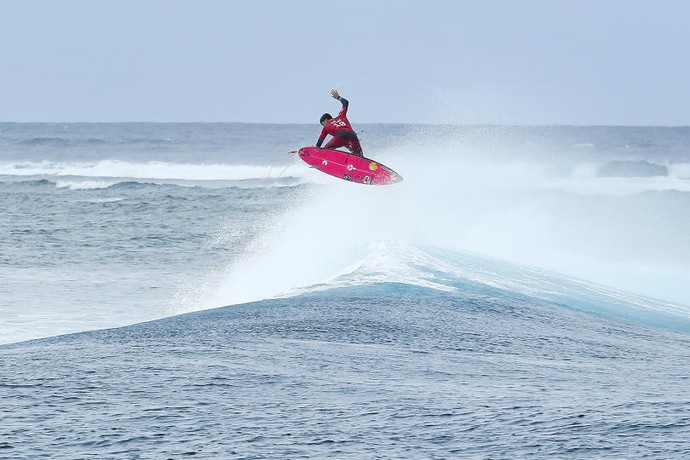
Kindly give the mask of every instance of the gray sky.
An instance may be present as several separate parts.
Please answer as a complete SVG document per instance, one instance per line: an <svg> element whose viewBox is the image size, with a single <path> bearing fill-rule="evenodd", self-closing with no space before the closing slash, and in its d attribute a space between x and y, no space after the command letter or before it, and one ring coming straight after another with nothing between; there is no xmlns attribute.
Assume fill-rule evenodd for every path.
<svg viewBox="0 0 690 460"><path fill-rule="evenodd" d="M413 1L351 0L344 2L310 1L117 0L0 0L0 121L228 121L278 123L316 123L323 111L336 112L340 105L327 94L333 86L351 101L350 118L355 123L388 123L690 125L690 0L537 0Z"/></svg>

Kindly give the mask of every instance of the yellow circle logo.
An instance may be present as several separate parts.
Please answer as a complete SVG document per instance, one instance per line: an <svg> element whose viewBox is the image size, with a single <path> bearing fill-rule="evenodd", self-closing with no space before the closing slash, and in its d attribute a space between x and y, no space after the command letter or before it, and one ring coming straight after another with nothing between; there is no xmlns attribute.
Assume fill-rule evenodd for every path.
<svg viewBox="0 0 690 460"><path fill-rule="evenodd" d="M372 171L376 171L378 168L378 164L374 162L371 162L369 165L369 169Z"/></svg>

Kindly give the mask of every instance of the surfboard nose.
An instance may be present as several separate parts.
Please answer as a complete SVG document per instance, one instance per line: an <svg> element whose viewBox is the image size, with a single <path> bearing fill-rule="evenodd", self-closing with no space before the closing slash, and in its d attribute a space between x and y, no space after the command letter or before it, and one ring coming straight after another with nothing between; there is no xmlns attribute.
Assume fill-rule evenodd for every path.
<svg viewBox="0 0 690 460"><path fill-rule="evenodd" d="M392 172L389 182L390 183L397 183L403 181L403 177L397 173L396 172Z"/></svg>

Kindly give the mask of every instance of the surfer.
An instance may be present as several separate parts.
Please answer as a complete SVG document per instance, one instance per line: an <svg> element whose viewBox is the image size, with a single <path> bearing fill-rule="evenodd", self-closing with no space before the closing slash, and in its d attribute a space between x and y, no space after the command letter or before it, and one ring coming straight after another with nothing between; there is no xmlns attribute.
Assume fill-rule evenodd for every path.
<svg viewBox="0 0 690 460"><path fill-rule="evenodd" d="M320 119L320 124L324 127L316 144L316 148L321 146L327 135L331 135L332 139L323 147L327 149L336 149L339 147L346 147L352 154L363 157L363 152L358 137L346 116L349 103L346 99L340 96L337 90L333 89L330 95L341 102L342 108L338 116L334 118L328 113L324 113Z"/></svg>

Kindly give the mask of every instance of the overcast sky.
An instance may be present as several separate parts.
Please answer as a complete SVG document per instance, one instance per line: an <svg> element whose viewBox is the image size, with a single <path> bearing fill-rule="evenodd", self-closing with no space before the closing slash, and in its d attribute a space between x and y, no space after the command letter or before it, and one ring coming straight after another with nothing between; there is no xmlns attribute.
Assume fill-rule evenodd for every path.
<svg viewBox="0 0 690 460"><path fill-rule="evenodd" d="M690 0L536 0L412 1L350 0L343 2L314 1L212 0L0 0L0 121L225 121L275 123L316 123L324 111L336 112L340 105L327 94L335 87L351 102L350 119L358 123L384 123L690 125Z"/></svg>

